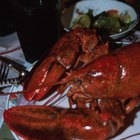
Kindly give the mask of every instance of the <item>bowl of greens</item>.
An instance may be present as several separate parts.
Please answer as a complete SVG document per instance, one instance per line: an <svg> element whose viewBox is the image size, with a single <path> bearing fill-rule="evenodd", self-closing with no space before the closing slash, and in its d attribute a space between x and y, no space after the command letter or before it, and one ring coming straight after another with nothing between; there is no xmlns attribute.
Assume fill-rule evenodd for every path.
<svg viewBox="0 0 140 140"><path fill-rule="evenodd" d="M64 28L64 30L68 31L77 27L93 28L96 29L97 33L102 36L107 36L113 39L117 39L122 37L128 33L132 30L133 30L136 25L137 25L139 20L138 15L134 8L131 6L125 3L119 1L113 0L81 0L66 8L62 11L61 17L61 21L62 25Z"/></svg>

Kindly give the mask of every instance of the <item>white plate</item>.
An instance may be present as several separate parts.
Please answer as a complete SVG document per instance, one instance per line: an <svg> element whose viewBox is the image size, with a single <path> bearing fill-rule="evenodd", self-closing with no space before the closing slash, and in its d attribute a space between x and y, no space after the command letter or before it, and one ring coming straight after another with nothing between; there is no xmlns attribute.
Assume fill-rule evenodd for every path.
<svg viewBox="0 0 140 140"><path fill-rule="evenodd" d="M114 34L115 35L110 35L111 38L115 39L119 38L123 36L133 29L137 24L139 20L138 16L136 12L133 7L129 6L129 5L119 1L113 0L83 0L81 1L76 3L76 4L69 7L65 9L62 13L61 19L62 25L63 25L65 30L66 30L70 28L73 22L79 15L77 12L77 9L79 12L86 13L87 13L89 9L93 9L93 15L95 16L103 12L104 11L106 11L114 9L119 11L119 14L125 13L127 12L131 17L131 21L134 21L134 23L126 30L120 33Z"/></svg>
<svg viewBox="0 0 140 140"><path fill-rule="evenodd" d="M122 133L111 139L109 140L120 140L125 137L132 136L130 135L134 135L136 136L133 136L122 140L140 140L140 132L139 126L140 120L140 111L135 112L133 115L131 112L131 115L127 116L134 119L130 119L131 125L122 132ZM22 95L18 95L18 97L19 98L10 100L10 98L7 100L6 109L10 108L17 105L17 104L20 105L33 104L35 103L31 102L24 101ZM68 105L68 101L67 98L64 98L64 99L60 101L57 105L58 106L62 107L66 107L67 109ZM11 91L16 92L16 91L20 91L22 90L22 86L18 85L20 86L13 86L11 89ZM23 139L18 136L13 132L12 133L13 135L16 140L21 140ZM34 104L40 105L45 103L43 102L45 102L49 99L45 100L41 102L37 102ZM66 94L68 89L67 89L64 94ZM139 135L136 135L134 134L136 134L139 133ZM139 111L140 109L140 108L138 109ZM22 98L22 103L21 101Z"/></svg>

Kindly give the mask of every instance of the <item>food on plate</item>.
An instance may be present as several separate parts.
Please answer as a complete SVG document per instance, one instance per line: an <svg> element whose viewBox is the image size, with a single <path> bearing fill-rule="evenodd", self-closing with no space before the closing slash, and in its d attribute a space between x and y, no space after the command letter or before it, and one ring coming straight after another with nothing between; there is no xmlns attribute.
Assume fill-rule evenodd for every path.
<svg viewBox="0 0 140 140"><path fill-rule="evenodd" d="M4 119L10 129L12 129L15 133L23 138L40 140L46 139L53 140L57 138L66 140L71 139L105 140L116 135L119 130L125 126L125 120L130 113L139 105L140 99L140 75L139 71L140 67L140 48L140 43L137 43L126 46L112 52L108 50L109 45L107 42L103 42L94 29L91 29L79 27L61 37L59 41L55 44L50 53L38 62L31 72L31 75L28 79L25 84L24 90L21 92L27 100L40 100L47 97L48 95L53 94L51 90L55 88L60 96L57 101L64 97L63 96L64 90L70 87L66 95L69 102L69 108L62 108L51 106L45 106L31 105L14 107L4 111ZM48 101L53 101L56 96L52 96ZM76 108L72 108L74 104Z"/></svg>
<svg viewBox="0 0 140 140"><path fill-rule="evenodd" d="M94 15L94 11L90 9L89 9L87 13L82 13L77 10L78 16L77 18L73 20L71 27L73 30L76 27L81 27L94 28L101 34L114 35L114 34L122 32L128 29L131 24L133 23L131 19L131 17L127 12L119 13L119 11L114 9L106 11L104 11L99 14L95 16Z"/></svg>

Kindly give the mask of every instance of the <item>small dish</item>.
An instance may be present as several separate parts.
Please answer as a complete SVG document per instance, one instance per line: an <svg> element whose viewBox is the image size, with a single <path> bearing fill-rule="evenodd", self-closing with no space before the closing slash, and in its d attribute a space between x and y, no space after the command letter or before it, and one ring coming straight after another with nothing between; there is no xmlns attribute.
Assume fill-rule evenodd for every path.
<svg viewBox="0 0 140 140"><path fill-rule="evenodd" d="M127 15L129 15L131 19L131 23L129 27L125 30L122 31L118 33L112 34L109 35L109 37L113 39L117 39L122 37L128 33L138 24L139 20L138 15L134 8L127 4L119 1L113 0L82 0L66 8L62 11L61 18L61 23L65 31L69 31L71 28L74 21L75 20L78 18L80 12L85 14L89 12L88 11L89 9L93 11L93 17L94 17L105 11L106 12L110 10L117 10L119 15L122 15L127 13Z"/></svg>

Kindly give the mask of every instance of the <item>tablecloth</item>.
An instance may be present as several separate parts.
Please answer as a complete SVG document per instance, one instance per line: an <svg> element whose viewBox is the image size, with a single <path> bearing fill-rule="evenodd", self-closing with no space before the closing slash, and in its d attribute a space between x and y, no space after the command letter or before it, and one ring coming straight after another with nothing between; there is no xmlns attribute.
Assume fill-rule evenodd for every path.
<svg viewBox="0 0 140 140"><path fill-rule="evenodd" d="M15 32L11 34L6 36L0 37L0 55L7 57L15 61L20 64L26 66L24 67L29 67L31 64L28 62L27 62L25 58L21 47L20 44L18 37L16 32ZM7 97L8 96L0 96L0 140L14 140L13 136L12 135L9 130L3 122L3 115L2 115L6 105ZM10 88L7 88L2 91L6 92L9 92Z"/></svg>

